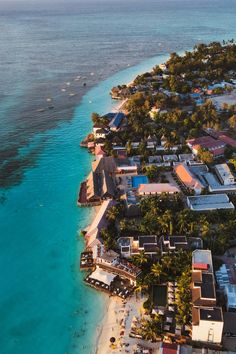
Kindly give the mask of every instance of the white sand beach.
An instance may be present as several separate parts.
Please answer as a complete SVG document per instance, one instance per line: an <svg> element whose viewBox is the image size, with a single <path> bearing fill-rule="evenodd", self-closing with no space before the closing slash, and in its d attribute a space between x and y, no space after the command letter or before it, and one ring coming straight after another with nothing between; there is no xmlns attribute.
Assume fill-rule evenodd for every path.
<svg viewBox="0 0 236 354"><path fill-rule="evenodd" d="M108 300L103 321L101 325L101 330L97 342L96 354L111 354L124 353L128 352L132 353L136 346L137 340L133 339L129 337L129 333L131 328L132 320L134 316L140 318L143 312L142 305L146 298L140 298L140 296L136 297L134 294L130 299L125 300L125 301L117 297L110 297ZM116 339L114 347L111 347L110 338L113 337ZM125 344L128 345L126 348Z"/></svg>

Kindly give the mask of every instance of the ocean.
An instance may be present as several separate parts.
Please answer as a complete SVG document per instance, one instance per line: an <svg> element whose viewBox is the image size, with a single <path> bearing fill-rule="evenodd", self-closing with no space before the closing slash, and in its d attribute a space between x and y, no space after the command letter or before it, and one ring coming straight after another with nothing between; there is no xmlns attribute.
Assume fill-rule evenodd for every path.
<svg viewBox="0 0 236 354"><path fill-rule="evenodd" d="M114 105L108 93L113 85L131 81L138 73L148 70L157 63L165 60L169 52L190 50L196 43L236 38L236 4L234 0L219 1L187 0L96 0L71 2L0 2L0 142L0 269L1 275L0 298L1 329L0 334L0 354L60 354L95 353L95 337L99 332L106 299L103 295L85 286L82 281L84 275L79 270L79 253L83 248L83 240L79 231L88 225L94 210L77 208L76 201L79 185L89 172L92 156L78 144L91 128L90 114L95 111L105 113Z"/></svg>

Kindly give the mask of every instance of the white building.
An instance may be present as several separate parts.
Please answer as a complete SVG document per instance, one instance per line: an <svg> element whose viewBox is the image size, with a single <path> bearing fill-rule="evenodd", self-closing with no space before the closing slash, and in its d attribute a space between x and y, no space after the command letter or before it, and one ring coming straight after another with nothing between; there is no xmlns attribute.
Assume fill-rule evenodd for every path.
<svg viewBox="0 0 236 354"><path fill-rule="evenodd" d="M229 167L226 163L222 164L219 164L215 166L215 170L217 175L219 179L223 185L230 185L235 184L235 179Z"/></svg>
<svg viewBox="0 0 236 354"><path fill-rule="evenodd" d="M195 341L205 342L219 344L221 343L223 327L224 326L222 309L220 307L216 307L202 308L204 307L196 308L194 306L192 316L192 340Z"/></svg>
<svg viewBox="0 0 236 354"><path fill-rule="evenodd" d="M109 265L115 265L119 259L119 254L113 251L114 250L111 250L107 251L102 254L96 259L96 263L100 264Z"/></svg>
<svg viewBox="0 0 236 354"><path fill-rule="evenodd" d="M174 185L169 183L150 183L146 184L140 184L137 192L139 196L146 196L159 195L163 193L173 194L175 193L179 193L180 191L180 189Z"/></svg>
<svg viewBox="0 0 236 354"><path fill-rule="evenodd" d="M214 194L210 195L206 195L192 196L187 197L187 204L190 209L194 211L199 211L197 212L206 211L218 210L223 209L234 210L234 205L231 201L230 203L229 197L225 194Z"/></svg>
<svg viewBox="0 0 236 354"><path fill-rule="evenodd" d="M107 129L102 128L96 129L98 128L93 128L93 132L94 136L95 139L99 139L100 138L105 139L109 132L110 131L105 130Z"/></svg>
<svg viewBox="0 0 236 354"><path fill-rule="evenodd" d="M195 250L192 254L192 282L191 286L192 292L192 340L195 341L216 344L220 344L222 339L222 335L224 323L223 317L222 308L216 306L216 294L212 260L212 255L210 250Z"/></svg>
<svg viewBox="0 0 236 354"><path fill-rule="evenodd" d="M226 298L226 303L227 311L231 311L235 312L236 310L236 288L235 279L236 269L236 265L223 264L215 274L216 274L216 278L219 288L223 290Z"/></svg>

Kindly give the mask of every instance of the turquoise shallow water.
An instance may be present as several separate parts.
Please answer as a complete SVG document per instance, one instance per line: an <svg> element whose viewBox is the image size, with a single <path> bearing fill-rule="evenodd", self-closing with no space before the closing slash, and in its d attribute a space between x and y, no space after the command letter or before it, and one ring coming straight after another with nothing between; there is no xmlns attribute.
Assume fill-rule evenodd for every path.
<svg viewBox="0 0 236 354"><path fill-rule="evenodd" d="M87 175L92 157L86 150L79 147L79 143L91 127L90 115L93 111L106 112L111 108L112 102L108 93L113 85L131 80L141 71L149 70L158 60L163 61L166 57L153 58L135 67L127 69L100 84L85 95L71 122L62 124L56 129L35 138L28 147L21 150L22 155L39 143L40 138L46 138L46 142L35 167L26 171L23 182L19 185L4 192L5 201L1 206L0 222L2 234L0 244L2 255L0 261L0 268L3 272L0 291L1 303L0 313L4 326L0 333L1 353L5 354L12 353L24 354L27 347L27 353L47 353L50 347L50 353L92 353L94 349L94 339L99 330L99 325L103 315L105 297L85 286L82 281L83 274L78 271L78 253L83 249L83 240L77 231L86 226L92 215L91 209L77 209L76 204L76 197L80 181Z"/></svg>

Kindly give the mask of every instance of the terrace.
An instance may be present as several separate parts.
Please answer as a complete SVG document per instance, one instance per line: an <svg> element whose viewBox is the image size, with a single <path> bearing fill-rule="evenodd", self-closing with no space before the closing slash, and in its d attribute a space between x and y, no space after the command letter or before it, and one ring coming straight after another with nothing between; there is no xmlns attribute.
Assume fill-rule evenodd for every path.
<svg viewBox="0 0 236 354"><path fill-rule="evenodd" d="M133 291L133 287L131 286L130 285L129 281L125 281L117 276L110 273L108 273L99 268L96 269L96 270L85 278L85 282L90 286L98 290L100 290L106 292L110 294L116 295L124 299L128 297L131 293Z"/></svg>
<svg viewBox="0 0 236 354"><path fill-rule="evenodd" d="M136 281L138 277L141 273L141 269L135 266L131 263L125 260L121 259L119 259L116 263L110 264L106 263L102 263L98 258L96 261L97 266L98 266L102 269L130 280L131 284L136 284Z"/></svg>
<svg viewBox="0 0 236 354"><path fill-rule="evenodd" d="M93 257L93 252L91 251L85 251L81 253L80 264L80 269L89 269L93 267L94 266Z"/></svg>

